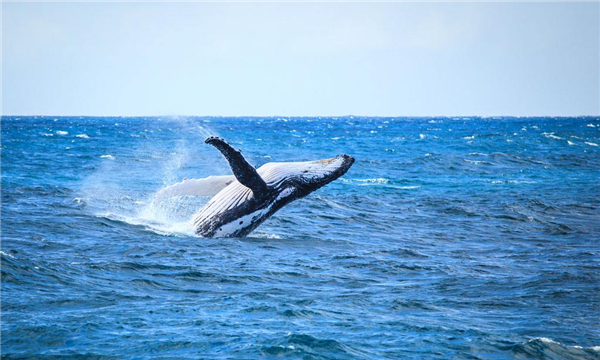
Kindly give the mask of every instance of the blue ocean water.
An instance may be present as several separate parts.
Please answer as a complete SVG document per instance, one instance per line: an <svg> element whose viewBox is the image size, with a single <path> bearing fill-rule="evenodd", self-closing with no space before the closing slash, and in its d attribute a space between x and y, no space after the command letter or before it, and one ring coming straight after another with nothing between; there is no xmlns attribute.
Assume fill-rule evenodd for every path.
<svg viewBox="0 0 600 360"><path fill-rule="evenodd" d="M1 349L3 358L187 358L390 359L600 359L600 119L596 117L566 118L248 118L163 117L159 118L83 117L3 117L1 125L2 194L1 221L2 240ZM157 191L183 179L231 173L224 158L202 139L215 134L225 138L258 167L266 162L312 160L347 152L357 160L346 176L281 210L245 239L208 239L195 237L185 222L208 198L179 197L154 205L151 200Z"/></svg>

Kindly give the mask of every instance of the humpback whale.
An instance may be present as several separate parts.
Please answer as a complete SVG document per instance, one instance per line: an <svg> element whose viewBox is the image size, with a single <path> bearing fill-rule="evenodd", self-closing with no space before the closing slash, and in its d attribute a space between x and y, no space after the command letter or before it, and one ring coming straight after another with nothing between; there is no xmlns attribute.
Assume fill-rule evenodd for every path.
<svg viewBox="0 0 600 360"><path fill-rule="evenodd" d="M213 190L219 190L210 201L192 217L191 222L197 234L204 237L242 237L247 235L277 211L290 202L305 196L344 175L354 162L354 158L346 154L338 155L330 159L301 162L273 162L265 164L257 169L247 162L240 151L233 148L224 140L218 137L209 137L204 141L220 151L229 163L234 176L209 177ZM189 194L194 192L193 180L188 180L166 189L161 196L167 196L178 191Z"/></svg>

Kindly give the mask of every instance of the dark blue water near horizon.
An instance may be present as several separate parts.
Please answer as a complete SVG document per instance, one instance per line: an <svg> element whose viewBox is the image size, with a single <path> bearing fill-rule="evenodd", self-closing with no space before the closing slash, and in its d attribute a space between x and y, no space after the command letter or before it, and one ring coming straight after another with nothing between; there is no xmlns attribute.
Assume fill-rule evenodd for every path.
<svg viewBox="0 0 600 360"><path fill-rule="evenodd" d="M1 118L1 271L1 352L3 358L191 359L204 358L251 359L600 359L600 118L367 118L75 117L6 116ZM183 179L231 173L222 155L202 141L208 134L224 137L258 167L267 162L323 159L345 152L357 160L345 176L281 210L245 239L207 239L194 236L186 221L208 198L176 197L158 204L151 202L156 191Z"/></svg>

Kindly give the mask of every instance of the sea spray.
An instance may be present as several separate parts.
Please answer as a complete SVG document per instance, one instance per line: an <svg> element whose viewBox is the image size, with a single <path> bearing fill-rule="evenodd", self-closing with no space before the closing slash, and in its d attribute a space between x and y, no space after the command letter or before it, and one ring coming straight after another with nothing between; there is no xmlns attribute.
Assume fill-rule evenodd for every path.
<svg viewBox="0 0 600 360"><path fill-rule="evenodd" d="M81 182L78 197L86 204L89 211L98 216L131 224L144 226L153 231L163 234L194 234L188 222L192 215L208 201L204 193L181 196L166 196L155 202L156 195L164 193L164 189L186 177L194 175L193 162L198 153L209 152L211 148L200 146L207 134L217 134L204 124L199 124L185 117L171 117L163 120L173 134L186 134L183 136L170 138L165 146L160 146L142 137L128 140L128 147L133 150L126 156L103 156L95 172L88 176ZM147 191L140 191L136 183L148 183ZM183 168L189 169L184 173ZM204 171L209 173L211 168ZM125 183L122 178L128 179ZM147 128L143 132L149 132Z"/></svg>

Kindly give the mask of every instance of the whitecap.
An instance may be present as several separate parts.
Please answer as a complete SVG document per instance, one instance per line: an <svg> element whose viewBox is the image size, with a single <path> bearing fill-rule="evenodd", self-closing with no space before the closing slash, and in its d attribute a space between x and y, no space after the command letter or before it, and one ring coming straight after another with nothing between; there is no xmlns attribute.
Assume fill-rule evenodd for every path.
<svg viewBox="0 0 600 360"><path fill-rule="evenodd" d="M418 185L406 186L395 186L391 185L387 187L389 187L397 189L402 189L404 190L415 189L422 187Z"/></svg>
<svg viewBox="0 0 600 360"><path fill-rule="evenodd" d="M463 159L464 161L472 164L479 165L488 164L489 166L489 162L484 161L472 160L467 159Z"/></svg>
<svg viewBox="0 0 600 360"><path fill-rule="evenodd" d="M55 135L51 133L41 133L42 136L51 137Z"/></svg>
<svg viewBox="0 0 600 360"><path fill-rule="evenodd" d="M489 181L492 184L512 184L516 185L521 184L535 184L538 182L526 180L490 180L492 181L487 180L485 181Z"/></svg>
<svg viewBox="0 0 600 360"><path fill-rule="evenodd" d="M576 145L576 144L568 140L567 141L568 145L572 146L575 145Z"/></svg>
<svg viewBox="0 0 600 360"><path fill-rule="evenodd" d="M537 358L554 359L597 359L600 354L600 346L584 347L577 345L569 346L545 337L536 337L523 344L519 345L515 348L515 352L524 354L529 358L533 357Z"/></svg>
<svg viewBox="0 0 600 360"><path fill-rule="evenodd" d="M541 134L547 138L558 139L559 139L559 140L564 138L555 135L554 132L549 133L545 132Z"/></svg>
<svg viewBox="0 0 600 360"><path fill-rule="evenodd" d="M89 139L90 137L86 134L79 134L75 136L79 138Z"/></svg>
<svg viewBox="0 0 600 360"><path fill-rule="evenodd" d="M61 135L68 135L68 132L66 131L62 131L58 130L60 131L56 131L56 134Z"/></svg>
<svg viewBox="0 0 600 360"><path fill-rule="evenodd" d="M15 258L13 255L6 253L2 251L0 251L0 254L11 258Z"/></svg>
<svg viewBox="0 0 600 360"><path fill-rule="evenodd" d="M590 142L586 142L584 143L590 146L598 147L599 145L596 143Z"/></svg>
<svg viewBox="0 0 600 360"><path fill-rule="evenodd" d="M425 137L425 135L423 134L419 134L419 138L422 139L426 138Z"/></svg>
<svg viewBox="0 0 600 360"><path fill-rule="evenodd" d="M251 234L247 236L253 238L272 239L282 239L279 235L266 233L251 233Z"/></svg>
<svg viewBox="0 0 600 360"><path fill-rule="evenodd" d="M597 126L591 123L586 125L588 127L594 128Z"/></svg>
<svg viewBox="0 0 600 360"><path fill-rule="evenodd" d="M341 178L340 180L343 182L349 183L356 182L362 183L379 184L385 184L389 183L389 179L381 178L377 178L357 179L351 179Z"/></svg>
<svg viewBox="0 0 600 360"><path fill-rule="evenodd" d="M113 160L115 159L115 157L109 154L107 155L102 155L99 157L104 158L105 158Z"/></svg>
<svg viewBox="0 0 600 360"><path fill-rule="evenodd" d="M467 136L463 137L463 139L467 139L470 140L475 138L475 135L470 135L472 136Z"/></svg>

